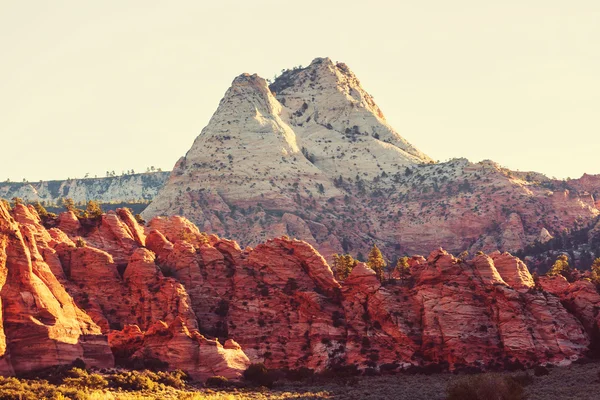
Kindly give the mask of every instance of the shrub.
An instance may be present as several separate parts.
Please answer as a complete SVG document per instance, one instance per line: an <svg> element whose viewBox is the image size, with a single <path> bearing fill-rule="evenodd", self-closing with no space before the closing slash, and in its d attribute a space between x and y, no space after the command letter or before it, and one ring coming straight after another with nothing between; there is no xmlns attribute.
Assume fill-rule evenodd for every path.
<svg viewBox="0 0 600 400"><path fill-rule="evenodd" d="M228 379L222 376L213 376L209 378L205 381L205 386L211 388L221 388L229 386L229 382Z"/></svg>
<svg viewBox="0 0 600 400"><path fill-rule="evenodd" d="M98 389L102 389L108 387L108 381L102 376L98 374L87 374L86 372L85 376L76 377L72 378L65 378L63 382L65 385L83 389L83 388Z"/></svg>
<svg viewBox="0 0 600 400"><path fill-rule="evenodd" d="M12 377L6 378L0 376L0 399L5 400L28 400L51 399L61 400L65 399L84 400L89 400L89 395L82 391L74 388L64 387L57 387L44 380L21 380Z"/></svg>
<svg viewBox="0 0 600 400"><path fill-rule="evenodd" d="M117 374L111 376L112 385L117 388L121 388L125 390L137 391L138 390L148 390L152 391L156 388L157 384L154 380L158 380L157 376L153 381L149 375L156 375L147 371L143 372L135 371L130 371Z"/></svg>
<svg viewBox="0 0 600 400"><path fill-rule="evenodd" d="M245 380L254 385L259 386L271 387L273 383L273 380L266 366L262 363L256 363L252 364L244 371L243 376Z"/></svg>
<svg viewBox="0 0 600 400"><path fill-rule="evenodd" d="M509 376L505 376L490 373L486 374L467 376L457 381L450 383L447 389L447 400L487 400L491 399L504 400L522 400L526 399L523 387L518 381Z"/></svg>
<svg viewBox="0 0 600 400"><path fill-rule="evenodd" d="M189 378L185 372L181 370L169 371L171 372L164 371L160 371L155 374L158 378L158 382L163 384L174 388L181 389L185 388L186 382Z"/></svg>

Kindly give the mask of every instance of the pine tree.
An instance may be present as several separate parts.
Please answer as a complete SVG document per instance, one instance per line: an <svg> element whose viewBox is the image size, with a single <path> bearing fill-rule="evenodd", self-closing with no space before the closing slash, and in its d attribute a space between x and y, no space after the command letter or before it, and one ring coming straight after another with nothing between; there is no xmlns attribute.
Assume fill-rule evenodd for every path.
<svg viewBox="0 0 600 400"><path fill-rule="evenodd" d="M64 198L62 201L63 207L68 211L76 212L75 202L70 198Z"/></svg>
<svg viewBox="0 0 600 400"><path fill-rule="evenodd" d="M567 280L571 280L571 268L568 261L568 256L561 254L557 259L550 270L548 271L547 276L563 275Z"/></svg>
<svg viewBox="0 0 600 400"><path fill-rule="evenodd" d="M40 218L44 218L48 216L48 212L47 211L39 201L34 205L34 207Z"/></svg>
<svg viewBox="0 0 600 400"><path fill-rule="evenodd" d="M87 202L87 205L86 210L89 216L93 218L97 218L102 216L103 212L103 211L100 205L97 201L91 200Z"/></svg>
<svg viewBox="0 0 600 400"><path fill-rule="evenodd" d="M357 262L351 255L347 254L344 255L334 254L333 258L334 260L334 271L338 280L345 280L350 274L355 266L356 266Z"/></svg>
<svg viewBox="0 0 600 400"><path fill-rule="evenodd" d="M387 265L379 248L378 248L375 243L369 253L367 261L367 265L376 272L378 279L382 282L384 279L384 269Z"/></svg>
<svg viewBox="0 0 600 400"><path fill-rule="evenodd" d="M600 258L596 258L593 263L591 267L591 280L594 284L599 285L600 285Z"/></svg>
<svg viewBox="0 0 600 400"><path fill-rule="evenodd" d="M408 263L408 257L403 257L399 258L396 264L395 270L400 278L404 279L408 278L411 274L410 269L410 267Z"/></svg>

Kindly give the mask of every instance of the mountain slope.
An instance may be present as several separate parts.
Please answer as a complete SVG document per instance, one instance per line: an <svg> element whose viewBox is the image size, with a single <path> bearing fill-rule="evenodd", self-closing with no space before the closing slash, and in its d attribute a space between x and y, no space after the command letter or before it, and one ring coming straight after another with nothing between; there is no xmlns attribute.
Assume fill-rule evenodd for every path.
<svg viewBox="0 0 600 400"><path fill-rule="evenodd" d="M269 86L259 76L244 74L235 79L209 123L197 138L185 157L179 160L167 183L143 214L147 219L157 215L185 215L207 232L234 237L244 245L254 245L272 236L287 235L305 240L315 246L327 257L336 252L366 253L375 241L389 258L426 251L440 245L454 252L465 250L517 250L538 239L544 229L554 235L564 230L585 226L600 214L596 201L589 190L561 187L540 174L511 172L490 161L475 164L462 159L437 164L410 144L387 124L381 111L346 65L325 58L314 60L308 67L285 72ZM587 179L586 188L596 181Z"/></svg>

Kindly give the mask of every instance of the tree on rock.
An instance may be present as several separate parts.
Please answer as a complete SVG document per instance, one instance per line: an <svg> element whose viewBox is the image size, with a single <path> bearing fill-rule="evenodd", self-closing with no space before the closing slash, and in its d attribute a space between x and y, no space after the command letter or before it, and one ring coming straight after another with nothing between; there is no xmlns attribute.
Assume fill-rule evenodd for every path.
<svg viewBox="0 0 600 400"><path fill-rule="evenodd" d="M333 255L334 265L334 271L337 279L341 280L345 280L350 274L358 262L358 261L354 259L351 255L347 254L343 255L335 254Z"/></svg>
<svg viewBox="0 0 600 400"><path fill-rule="evenodd" d="M376 272L377 276L380 281L384 281L384 269L387 265L379 248L378 248L375 243L369 253L367 261L367 265Z"/></svg>
<svg viewBox="0 0 600 400"><path fill-rule="evenodd" d="M17 197L14 197L13 196L12 201L14 205L15 206L23 204L23 200L21 198Z"/></svg>
<svg viewBox="0 0 600 400"><path fill-rule="evenodd" d="M594 284L599 285L600 285L600 258L596 258L593 263L591 267L591 280Z"/></svg>
<svg viewBox="0 0 600 400"><path fill-rule="evenodd" d="M550 276L563 275L567 280L571 280L571 268L569 264L567 255L561 254L557 259L550 270L548 271L547 275Z"/></svg>
<svg viewBox="0 0 600 400"><path fill-rule="evenodd" d="M86 211L90 217L95 218L101 217L103 213L103 211L100 205L97 201L91 200L87 203Z"/></svg>
<svg viewBox="0 0 600 400"><path fill-rule="evenodd" d="M62 201L63 207L68 211L74 212L77 210L75 204L74 200L71 198L63 198Z"/></svg>
<svg viewBox="0 0 600 400"><path fill-rule="evenodd" d="M43 206L39 201L34 204L34 207L40 218L44 218L48 217L48 213L44 206Z"/></svg>
<svg viewBox="0 0 600 400"><path fill-rule="evenodd" d="M401 278L399 279L405 279L409 277L410 277L411 273L410 271L410 267L408 263L408 257L402 257L400 258L399 258L396 264L395 269L396 274Z"/></svg>

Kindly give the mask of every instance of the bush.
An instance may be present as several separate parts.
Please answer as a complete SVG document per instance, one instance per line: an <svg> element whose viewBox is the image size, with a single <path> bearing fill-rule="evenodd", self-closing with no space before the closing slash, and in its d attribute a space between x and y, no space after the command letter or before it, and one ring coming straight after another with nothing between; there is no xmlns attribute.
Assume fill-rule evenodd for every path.
<svg viewBox="0 0 600 400"><path fill-rule="evenodd" d="M243 376L245 380L254 385L259 386L271 387L273 383L273 380L266 366L262 363L256 363L250 365L244 372Z"/></svg>
<svg viewBox="0 0 600 400"><path fill-rule="evenodd" d="M5 400L31 400L48 399L63 400L67 399L80 400L89 400L89 395L82 391L74 388L64 387L57 387L44 380L21 380L12 377L6 378L0 376L0 399Z"/></svg>
<svg viewBox="0 0 600 400"><path fill-rule="evenodd" d="M540 365L541 366L536 366L534 369L534 374L536 377L549 375L550 372L549 372L548 368L545 367Z"/></svg>
<svg viewBox="0 0 600 400"><path fill-rule="evenodd" d="M63 379L63 384L74 387L79 388L102 389L108 387L108 381L102 376L98 374L89 374L86 370L79 368L73 368L67 372L67 377Z"/></svg>
<svg viewBox="0 0 600 400"><path fill-rule="evenodd" d="M209 378L205 381L205 386L211 388L221 388L229 386L229 382L228 379L222 376L213 376Z"/></svg>
<svg viewBox="0 0 600 400"><path fill-rule="evenodd" d="M487 400L491 399L504 400L522 400L526 399L523 386L513 378L509 376L504 376L497 374L483 374L465 377L448 385L447 392L447 400Z"/></svg>
<svg viewBox="0 0 600 400"><path fill-rule="evenodd" d="M121 388L125 390L137 391L140 390L147 390L152 391L158 386L155 380L159 380L157 376L154 381L149 375L156 375L147 371L143 372L135 371L131 371L113 375L111 377L112 385L117 388Z"/></svg>
<svg viewBox="0 0 600 400"><path fill-rule="evenodd" d="M186 387L186 382L189 377L184 371L180 370L170 371L171 372L163 371L157 372L156 375L158 379L158 382L171 387L178 389L182 389Z"/></svg>

